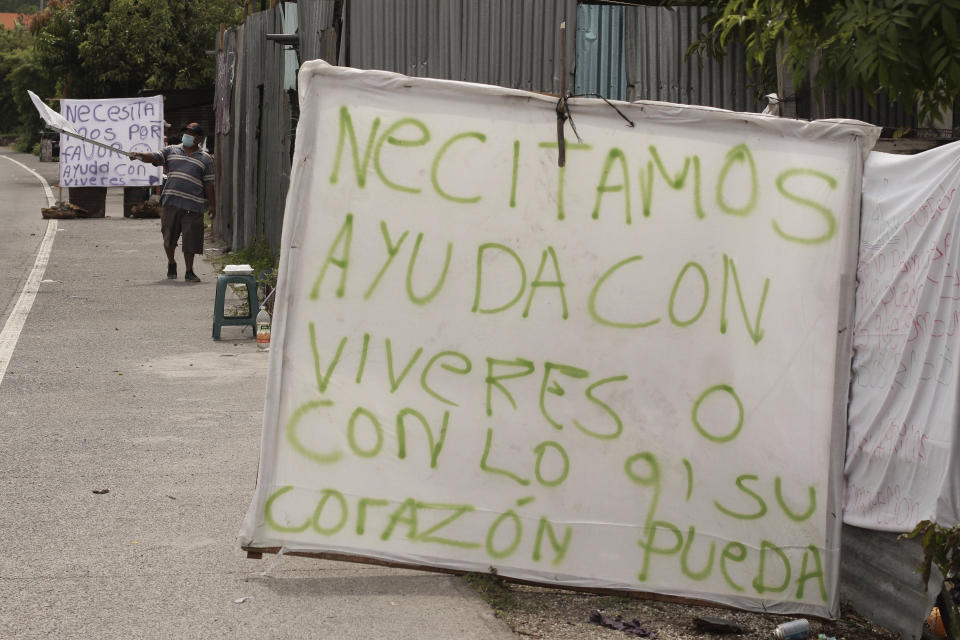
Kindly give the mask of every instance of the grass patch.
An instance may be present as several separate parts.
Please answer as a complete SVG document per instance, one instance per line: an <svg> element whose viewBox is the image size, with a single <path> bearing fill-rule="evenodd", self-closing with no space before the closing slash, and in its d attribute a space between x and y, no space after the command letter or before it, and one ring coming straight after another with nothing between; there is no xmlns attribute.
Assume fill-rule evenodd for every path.
<svg viewBox="0 0 960 640"><path fill-rule="evenodd" d="M638 603L638 599L622 596L596 596L588 603L592 608L601 609L607 609L622 608L634 606Z"/></svg>
<svg viewBox="0 0 960 640"><path fill-rule="evenodd" d="M494 573L492 574L469 574L462 577L464 582L478 593L488 605L496 611L510 611L520 607L520 603L510 585Z"/></svg>
<svg viewBox="0 0 960 640"><path fill-rule="evenodd" d="M252 267L257 281L259 299L263 300L276 286L277 282L279 257L275 256L265 237L261 236L253 241L244 248L216 256L210 256L207 260L221 272L226 265L237 264L248 264ZM274 297L267 302L267 309L272 313L273 309Z"/></svg>
<svg viewBox="0 0 960 640"><path fill-rule="evenodd" d="M247 247L210 258L210 262L220 269L229 264L248 264L252 266L255 272L268 271L276 268L277 260L264 237L260 237L251 242Z"/></svg>

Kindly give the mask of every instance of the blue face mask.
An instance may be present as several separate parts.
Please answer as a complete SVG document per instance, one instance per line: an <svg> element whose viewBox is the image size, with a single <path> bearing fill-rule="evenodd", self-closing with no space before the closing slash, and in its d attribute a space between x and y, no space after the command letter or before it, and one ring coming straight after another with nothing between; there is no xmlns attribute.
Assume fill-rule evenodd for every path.
<svg viewBox="0 0 960 640"><path fill-rule="evenodd" d="M196 140L194 136L189 134L185 133L182 136L182 145L185 146L190 147L194 146Z"/></svg>

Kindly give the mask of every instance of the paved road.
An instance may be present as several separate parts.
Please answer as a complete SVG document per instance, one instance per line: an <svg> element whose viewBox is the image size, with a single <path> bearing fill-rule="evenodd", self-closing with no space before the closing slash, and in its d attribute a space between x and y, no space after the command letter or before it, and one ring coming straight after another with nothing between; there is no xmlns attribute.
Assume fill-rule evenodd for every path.
<svg viewBox="0 0 960 640"><path fill-rule="evenodd" d="M22 287L32 266L47 223L41 218L40 208L47 205L47 198L36 177L9 160L10 155L0 154L7 156L0 159L0 327L2 327L14 304L16 295ZM23 203L18 206L9 206L15 200Z"/></svg>
<svg viewBox="0 0 960 640"><path fill-rule="evenodd" d="M267 359L237 327L225 329L223 342L210 339L214 286L211 266L197 261L202 285L166 280L158 221L123 219L120 190L108 196L107 219L60 221L44 277L0 388L0 638L510 638L514 637L458 579L441 575L287 557L248 560L237 545L237 532L252 493L256 473ZM18 284L22 285L47 223L39 218L44 195L37 178L0 157L0 271L0 307L7 315ZM12 156L54 179L57 165L42 165L29 155Z"/></svg>

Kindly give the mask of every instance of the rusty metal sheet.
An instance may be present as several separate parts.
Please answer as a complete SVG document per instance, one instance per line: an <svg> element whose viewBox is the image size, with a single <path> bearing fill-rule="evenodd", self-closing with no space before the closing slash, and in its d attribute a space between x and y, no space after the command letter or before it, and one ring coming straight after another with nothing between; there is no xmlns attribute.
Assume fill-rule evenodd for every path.
<svg viewBox="0 0 960 640"><path fill-rule="evenodd" d="M627 100L627 81L625 59L625 29L624 20L626 8L622 6L582 4L578 6L576 32L575 94L580 95L597 95L608 99Z"/></svg>
<svg viewBox="0 0 960 640"><path fill-rule="evenodd" d="M849 604L860 614L872 622L897 633L905 640L920 640L923 623L938 593L942 578L935 566L930 579L931 588L926 592L917 569L922 559L922 548L917 540L900 540L897 533L875 531L844 525L842 529L841 550L841 601Z"/></svg>

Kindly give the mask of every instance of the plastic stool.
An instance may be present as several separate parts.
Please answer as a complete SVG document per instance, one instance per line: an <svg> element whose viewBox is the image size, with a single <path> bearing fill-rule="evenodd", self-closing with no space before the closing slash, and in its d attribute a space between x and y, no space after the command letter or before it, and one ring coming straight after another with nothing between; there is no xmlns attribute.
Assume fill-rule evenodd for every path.
<svg viewBox="0 0 960 640"><path fill-rule="evenodd" d="M220 340L221 326L249 325L252 329L254 337L256 334L256 314L259 308L256 279L254 275L243 274L239 275L222 274L218 274L212 333L213 340ZM227 286L232 283L246 285L249 304L249 316L224 317L225 297Z"/></svg>

